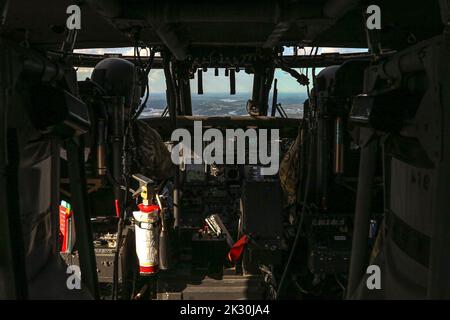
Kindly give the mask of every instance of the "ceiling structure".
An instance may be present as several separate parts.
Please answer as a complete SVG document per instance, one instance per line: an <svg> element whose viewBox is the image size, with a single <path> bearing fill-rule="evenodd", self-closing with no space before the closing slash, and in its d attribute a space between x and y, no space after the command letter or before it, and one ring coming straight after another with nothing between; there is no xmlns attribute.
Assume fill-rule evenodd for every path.
<svg viewBox="0 0 450 320"><path fill-rule="evenodd" d="M364 1L356 0L236 0L225 1L211 0L158 1L130 0L85 0L77 2L81 8L81 29L77 36L76 48L100 48L133 46L137 38L144 45L163 45L169 48L178 59L184 59L189 52L197 47L253 47L269 48L278 46L297 45L329 47L367 47L363 15ZM56 49L60 47L65 37L65 26L67 17L66 8L75 2L64 0L16 0L11 1L5 24L2 30L3 35L20 42L25 41L33 46ZM442 32L442 26L438 1L411 0L377 0L369 3L379 5L382 13L382 28L380 35L382 46L387 49L399 49Z"/></svg>

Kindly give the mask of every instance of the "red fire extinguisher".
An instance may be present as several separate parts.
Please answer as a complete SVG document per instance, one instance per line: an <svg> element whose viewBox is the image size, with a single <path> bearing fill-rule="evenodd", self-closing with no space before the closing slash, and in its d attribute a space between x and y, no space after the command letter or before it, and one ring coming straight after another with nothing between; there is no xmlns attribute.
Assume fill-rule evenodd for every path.
<svg viewBox="0 0 450 320"><path fill-rule="evenodd" d="M154 204L149 204L147 192L147 185L141 184L140 191L141 191L142 203L138 204L139 211L134 211L133 215L135 222L136 252L139 260L140 274L143 276L153 275L159 271L159 245L160 223L159 215L160 207Z"/></svg>

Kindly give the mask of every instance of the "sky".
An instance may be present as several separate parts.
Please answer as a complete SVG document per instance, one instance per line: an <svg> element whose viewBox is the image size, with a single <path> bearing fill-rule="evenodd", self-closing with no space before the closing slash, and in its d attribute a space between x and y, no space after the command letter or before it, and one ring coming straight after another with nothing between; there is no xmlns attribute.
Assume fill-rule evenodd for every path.
<svg viewBox="0 0 450 320"><path fill-rule="evenodd" d="M219 77L214 77L214 69L209 68L208 71L203 73L203 83L204 93L229 93L229 79L224 76L224 69L219 70ZM278 81L278 90L280 94L285 93L297 93L306 92L306 88L300 85L287 73L281 70L276 70L275 77ZM166 89L163 70L160 69L150 70L149 79L150 93L164 93ZM236 93L247 93L251 92L253 77L242 70L236 74ZM110 49L88 49L74 50L79 53L99 54L112 53L133 56L134 52L134 48L112 48ZM338 52L340 53L359 52L367 52L367 49L347 48L319 48L318 54ZM92 68L79 68L77 73L79 80L83 80L91 74ZM191 91L193 96L197 95L197 77L191 81ZM285 55L291 55L293 51L292 47L285 47ZM299 55L310 53L311 48L307 48L298 52ZM146 55L146 50L142 50L140 55ZM320 72L319 68L316 72Z"/></svg>

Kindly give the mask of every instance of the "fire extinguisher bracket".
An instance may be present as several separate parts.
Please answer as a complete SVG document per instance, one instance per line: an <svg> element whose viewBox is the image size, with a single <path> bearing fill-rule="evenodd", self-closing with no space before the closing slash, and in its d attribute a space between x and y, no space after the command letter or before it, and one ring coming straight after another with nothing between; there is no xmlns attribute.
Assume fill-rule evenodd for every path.
<svg viewBox="0 0 450 320"><path fill-rule="evenodd" d="M135 219L134 218L135 224L135 226L139 227L140 229L149 230L155 227L154 225L158 223L156 222L148 222L138 221Z"/></svg>

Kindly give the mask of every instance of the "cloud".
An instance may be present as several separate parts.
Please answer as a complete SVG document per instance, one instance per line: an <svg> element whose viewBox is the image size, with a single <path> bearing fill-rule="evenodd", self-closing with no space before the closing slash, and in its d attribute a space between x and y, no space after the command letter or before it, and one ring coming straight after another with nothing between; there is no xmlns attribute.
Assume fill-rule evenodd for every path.
<svg viewBox="0 0 450 320"><path fill-rule="evenodd" d="M366 52L369 50L365 48L335 48L329 47L331 48L321 48L319 49L320 53L355 53Z"/></svg>
<svg viewBox="0 0 450 320"><path fill-rule="evenodd" d="M163 70L159 69L155 69L150 71L149 78L149 84L150 92L156 92L154 93L165 92L166 90L166 86L164 74Z"/></svg>
<svg viewBox="0 0 450 320"><path fill-rule="evenodd" d="M124 47L122 48L104 48L82 49L76 49L73 51L77 53L92 54L102 55L107 54L120 54L123 56L133 56L134 54L134 48L132 47ZM148 50L142 49L140 52L141 56L148 56Z"/></svg>
<svg viewBox="0 0 450 320"><path fill-rule="evenodd" d="M81 67L77 69L77 79L78 81L82 81L91 76L91 75L93 68L83 68Z"/></svg>
<svg viewBox="0 0 450 320"><path fill-rule="evenodd" d="M214 77L214 68L209 68L208 71L203 73L203 88L205 93L228 93L230 89L229 78L224 76L224 69L219 69L219 77ZM306 88L298 84L296 80L287 73L277 69L274 77L278 79L278 88L279 92L294 93L296 92L301 93L306 92ZM150 71L149 78L150 91L155 93L166 92L166 87L163 70L155 70ZM124 47L124 48L90 49L79 49L74 51L78 53L96 54L103 55L108 53L117 54L121 54L125 56L134 56L134 47ZM236 93L251 93L253 82L253 76L247 74L242 70L236 74ZM335 53L367 52L367 49L353 48L319 48L318 54L325 53ZM78 80L83 80L91 74L93 68L79 68L77 74ZM197 75L190 81L191 91L193 95L197 93ZM306 47L298 50L298 55L310 55L312 47ZM293 55L293 47L285 47L284 55ZM146 56L149 54L148 50L141 49L140 56ZM320 72L321 69L317 69L317 73Z"/></svg>
<svg viewBox="0 0 450 320"><path fill-rule="evenodd" d="M219 76L214 76L214 68L208 68L208 72L203 72L203 91L206 93L226 93L230 91L230 82L229 78L224 75L226 69L220 68L219 71ZM239 72L235 73L236 85L236 93L246 93L251 92L252 85L253 81L252 76L248 75L242 70ZM197 94L198 90L197 86L198 82L197 74L196 72L195 78L190 80L191 90L192 94Z"/></svg>

